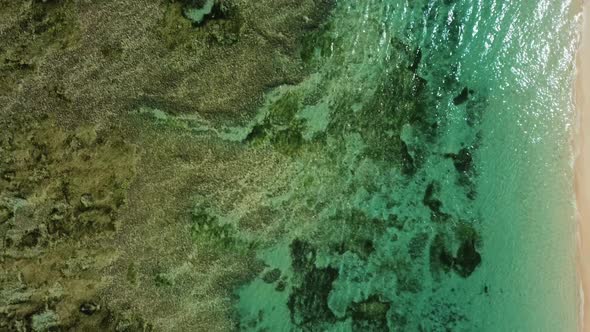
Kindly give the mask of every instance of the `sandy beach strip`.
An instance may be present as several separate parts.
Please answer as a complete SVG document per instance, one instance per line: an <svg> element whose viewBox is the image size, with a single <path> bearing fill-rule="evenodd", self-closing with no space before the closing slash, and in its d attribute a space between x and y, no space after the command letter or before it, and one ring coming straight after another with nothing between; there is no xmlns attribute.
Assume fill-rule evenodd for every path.
<svg viewBox="0 0 590 332"><path fill-rule="evenodd" d="M578 119L578 126L576 136L574 141L576 154L575 165L575 177L574 182L576 197L578 228L578 268L580 280L580 331L590 331L590 0L585 0L583 4L583 25L582 40L577 56L577 69L575 99Z"/></svg>

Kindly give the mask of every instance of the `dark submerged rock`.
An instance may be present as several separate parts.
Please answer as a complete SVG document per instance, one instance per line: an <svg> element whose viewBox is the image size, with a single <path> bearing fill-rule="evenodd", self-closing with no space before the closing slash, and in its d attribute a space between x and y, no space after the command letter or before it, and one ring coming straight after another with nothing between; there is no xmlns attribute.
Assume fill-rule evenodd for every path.
<svg viewBox="0 0 590 332"><path fill-rule="evenodd" d="M438 193L439 189L439 185L437 181L432 181L426 188L423 200L423 204L428 207L431 211L431 217L433 221L440 222L445 221L451 216L441 211L442 207L442 203L439 199L435 197Z"/></svg>
<svg viewBox="0 0 590 332"><path fill-rule="evenodd" d="M412 65L410 66L410 70L414 72L414 74L417 70L419 66L422 59L422 52L420 48L418 48L415 53L415 57L414 57Z"/></svg>
<svg viewBox="0 0 590 332"><path fill-rule="evenodd" d="M373 295L364 301L352 304L350 310L350 315L353 319L353 330L358 331L387 331L387 313L390 308L390 302L381 301L377 295Z"/></svg>
<svg viewBox="0 0 590 332"><path fill-rule="evenodd" d="M427 244L429 238L427 233L418 233L410 240L409 245L408 251L410 256L412 259L416 259L420 257L422 257L424 250Z"/></svg>
<svg viewBox="0 0 590 332"><path fill-rule="evenodd" d="M25 234L22 239L21 241L21 245L27 247L32 247L36 246L39 242L42 236L41 232L37 229L35 229Z"/></svg>
<svg viewBox="0 0 590 332"><path fill-rule="evenodd" d="M400 142L401 146L400 150L401 154L401 165L402 173L407 176L411 176L415 174L417 170L417 169L415 165L414 159L410 153L409 152L407 144L402 141Z"/></svg>
<svg viewBox="0 0 590 332"><path fill-rule="evenodd" d="M85 302L80 305L79 311L85 315L89 316L100 310L100 305L97 304L93 302Z"/></svg>
<svg viewBox="0 0 590 332"><path fill-rule="evenodd" d="M318 268L314 267L304 275L300 287L294 289L289 298L288 304L291 314L291 321L305 330L316 327L323 323L332 323L337 319L328 306L328 300L329 294L332 289L332 283L338 278L338 270L330 267L324 268Z"/></svg>
<svg viewBox="0 0 590 332"><path fill-rule="evenodd" d="M281 271L278 269L276 268L269 271L268 271L263 275L262 280L266 283L273 283L277 281L281 276Z"/></svg>
<svg viewBox="0 0 590 332"><path fill-rule="evenodd" d="M305 241L298 239L294 239L290 246L292 262L292 267L295 273L304 273L309 270L315 267L315 250L310 244Z"/></svg>
<svg viewBox="0 0 590 332"><path fill-rule="evenodd" d="M315 263L316 250L311 244L299 239L295 239L291 244L292 268L299 280L299 286L294 288L289 297L288 304L291 315L291 321L304 330L314 329L325 323L331 323L335 322L336 318L328 306L328 298L329 294L332 289L332 284L338 277L338 270L331 267L321 268L316 268Z"/></svg>
<svg viewBox="0 0 590 332"><path fill-rule="evenodd" d="M450 271L454 264L454 258L451 253L447 246L444 236L441 234L437 234L433 240L430 246L430 268L432 273L437 274L441 272L441 271L446 273Z"/></svg>
<svg viewBox="0 0 590 332"><path fill-rule="evenodd" d="M471 152L469 148L462 148L459 152L455 154L451 153L449 154L445 154L445 157L452 158L455 169L459 172L463 173L470 172L473 167L473 160Z"/></svg>
<svg viewBox="0 0 590 332"><path fill-rule="evenodd" d="M277 284L276 285L275 290L279 292L283 292L286 288L287 284L284 280L279 280Z"/></svg>
<svg viewBox="0 0 590 332"><path fill-rule="evenodd" d="M457 251L454 268L455 270L461 277L466 278L471 275L474 271L481 263L481 257L480 253L476 250L475 241L474 239L466 239L461 245Z"/></svg>
<svg viewBox="0 0 590 332"><path fill-rule="evenodd" d="M453 100L453 104L457 106L461 105L468 101L470 95L470 91L466 86L461 92L460 94L456 96Z"/></svg>

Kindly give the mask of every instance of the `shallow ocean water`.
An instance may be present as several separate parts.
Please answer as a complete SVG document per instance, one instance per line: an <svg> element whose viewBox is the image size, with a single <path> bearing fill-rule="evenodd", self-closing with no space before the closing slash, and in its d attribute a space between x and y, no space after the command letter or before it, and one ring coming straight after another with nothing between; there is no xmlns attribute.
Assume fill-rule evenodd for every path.
<svg viewBox="0 0 590 332"><path fill-rule="evenodd" d="M257 253L266 264L266 274L236 289L241 330L296 331L447 331L575 331L578 318L578 288L575 272L575 230L572 199L570 138L573 119L571 89L578 17L571 1L338 0L328 23L307 39L302 55L314 73L300 84L280 87L268 94L256 120L248 127L246 140L252 143L267 142L290 156L297 171L285 194L269 198L271 206L282 213L284 229L273 245Z"/></svg>
<svg viewBox="0 0 590 332"><path fill-rule="evenodd" d="M572 331L578 328L580 301L577 276L571 138L576 126L572 103L573 62L580 18L578 0L308 0L44 1L0 1L0 330L204 331Z"/></svg>

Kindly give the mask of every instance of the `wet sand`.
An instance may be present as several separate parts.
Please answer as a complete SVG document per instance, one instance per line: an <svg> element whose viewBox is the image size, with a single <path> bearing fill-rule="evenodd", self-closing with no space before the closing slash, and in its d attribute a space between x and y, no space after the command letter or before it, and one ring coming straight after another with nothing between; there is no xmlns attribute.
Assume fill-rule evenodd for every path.
<svg viewBox="0 0 590 332"><path fill-rule="evenodd" d="M575 141L576 158L575 163L575 184L579 231L578 253L579 264L581 301L580 312L581 322L580 331L590 331L590 60L590 20L590 4L586 1L584 5L582 42L577 57L577 74L575 100L578 113L578 128Z"/></svg>

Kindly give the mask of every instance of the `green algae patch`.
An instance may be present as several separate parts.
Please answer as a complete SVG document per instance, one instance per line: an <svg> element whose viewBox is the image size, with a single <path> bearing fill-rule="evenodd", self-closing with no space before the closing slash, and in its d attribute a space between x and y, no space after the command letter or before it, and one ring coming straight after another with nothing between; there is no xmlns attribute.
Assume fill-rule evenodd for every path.
<svg viewBox="0 0 590 332"><path fill-rule="evenodd" d="M208 247L218 247L218 250L226 251L227 250L232 252L232 254L237 254L247 248L245 243L237 237L238 231L231 221L224 222L221 217L217 215L209 208L201 203L196 205L191 212L191 230L194 241L200 245Z"/></svg>
<svg viewBox="0 0 590 332"><path fill-rule="evenodd" d="M341 54L343 50L341 49L342 45L338 39L337 34L334 34L334 27L329 18L327 21L323 22L315 29L311 31L303 38L299 48L299 53L304 63L309 66L317 66L323 58L330 58L331 56Z"/></svg>
<svg viewBox="0 0 590 332"><path fill-rule="evenodd" d="M256 144L267 142L279 151L288 155L294 155L302 148L305 143L303 136L303 132L305 127L305 120L298 117L298 113L302 107L300 100L296 92L287 91L278 95L275 100L272 100L263 114L261 119L252 128L250 132L245 138L245 142Z"/></svg>
<svg viewBox="0 0 590 332"><path fill-rule="evenodd" d="M468 119L456 125L462 136L452 137L451 126L444 121L447 110L439 106L437 98L439 71L424 65L431 53L409 34L414 28L392 25L388 29L371 20L354 20L366 14L360 7L342 5L336 9L328 24L315 35L309 35L308 44L300 47L301 57L317 72L303 82L269 93L245 141L255 150L270 148L290 156L298 169L297 176L291 180L290 191L278 200L274 208L287 216L285 238L268 250L283 248L285 241L291 241L290 267L281 271L288 271L291 280L275 291L264 285L264 275L237 289L238 294L250 294L257 290L273 301L276 313L269 304L259 305L245 298L237 304L244 326L250 329L303 330L436 330L468 325L470 320L462 313L469 310L456 302L460 296L451 296L458 282L472 283L482 262L479 222L473 203L473 183L477 174L473 160L478 135ZM366 6L377 12L390 10L385 5L374 4ZM449 93L457 87L449 83ZM350 16L351 10L360 16ZM416 11L419 5L410 5ZM271 262L269 272L275 267Z"/></svg>

